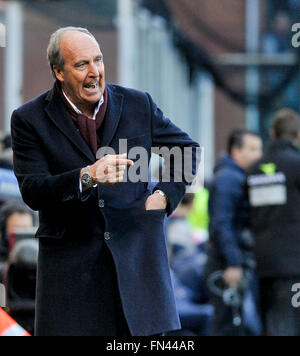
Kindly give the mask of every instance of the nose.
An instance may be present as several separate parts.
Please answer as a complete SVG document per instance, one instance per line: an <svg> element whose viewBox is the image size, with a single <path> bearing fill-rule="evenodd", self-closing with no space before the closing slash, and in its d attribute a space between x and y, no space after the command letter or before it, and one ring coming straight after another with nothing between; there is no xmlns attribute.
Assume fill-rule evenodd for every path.
<svg viewBox="0 0 300 356"><path fill-rule="evenodd" d="M92 62L89 67L89 76L94 77L98 77L99 75L99 69L96 63Z"/></svg>

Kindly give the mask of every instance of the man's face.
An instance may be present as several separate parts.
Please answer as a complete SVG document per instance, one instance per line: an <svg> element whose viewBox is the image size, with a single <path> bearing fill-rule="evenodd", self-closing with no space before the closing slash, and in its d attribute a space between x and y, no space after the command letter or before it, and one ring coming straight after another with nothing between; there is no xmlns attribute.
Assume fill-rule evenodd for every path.
<svg viewBox="0 0 300 356"><path fill-rule="evenodd" d="M102 53L97 42L87 34L76 31L77 32L69 32L64 35L61 41L61 50L64 60L64 68L61 70L54 68L57 78L61 83L66 94L79 109L81 108L94 106L101 98L105 89L105 72Z"/></svg>
<svg viewBox="0 0 300 356"><path fill-rule="evenodd" d="M12 231L13 233L14 228L28 228L33 227L33 219L31 215L29 214L19 213L15 212L17 213L13 213L7 220L6 225L6 230L9 235Z"/></svg>
<svg viewBox="0 0 300 356"><path fill-rule="evenodd" d="M241 168L246 169L248 168L254 163L261 158L263 153L263 149L262 140L258 137L253 135L247 134L246 134L243 139L243 147L241 148L234 148L233 151L233 157L236 162Z"/></svg>

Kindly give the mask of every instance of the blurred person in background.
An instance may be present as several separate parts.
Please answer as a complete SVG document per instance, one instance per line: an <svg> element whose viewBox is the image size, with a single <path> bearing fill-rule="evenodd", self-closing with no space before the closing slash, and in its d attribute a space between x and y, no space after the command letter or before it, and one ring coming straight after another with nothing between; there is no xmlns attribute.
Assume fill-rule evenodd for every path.
<svg viewBox="0 0 300 356"><path fill-rule="evenodd" d="M172 216L167 219L166 226L166 231L168 243L170 251L170 257L175 258L177 254L183 251L189 251L194 249L195 245L192 240L191 233L191 225L187 219L188 214L192 211L193 207L194 199L194 194L186 194L178 207L172 215Z"/></svg>
<svg viewBox="0 0 300 356"><path fill-rule="evenodd" d="M207 250L208 258L205 270L206 279L217 271L224 271L223 278L227 287L235 287L242 281L245 267L247 267L251 258L251 243L248 236L245 232L249 225L248 205L245 185L246 169L261 157L262 153L262 141L256 133L245 130L237 130L232 133L228 141L228 155L222 158L215 169L215 177L211 185L209 201L209 208L210 224L209 231L210 237ZM235 335L235 328L232 327L232 310L224 304L222 298L211 293L211 301L215 308L215 315L213 323L213 335Z"/></svg>
<svg viewBox="0 0 300 356"><path fill-rule="evenodd" d="M204 247L206 242L208 241L209 235L208 231L209 229L209 213L208 209L209 195L209 189L206 183L201 191L196 193L195 196L192 211L188 214L187 218L191 225L192 229L192 236L193 240Z"/></svg>
<svg viewBox="0 0 300 356"><path fill-rule="evenodd" d="M11 141L11 136L3 133L1 135L2 137L0 141L0 148L1 146L0 153L0 206L7 201L19 199L21 202L21 195L19 190L18 183L13 171L13 155Z"/></svg>
<svg viewBox="0 0 300 356"><path fill-rule="evenodd" d="M166 336L209 336L211 331L211 323L214 312L213 306L209 304L207 298L204 302L204 296L201 297L202 301L200 303L198 298L195 298L195 290L193 290L178 277L174 270L171 270L172 281L174 288L177 309L179 314L182 327L180 331L171 332L166 334ZM200 281L197 282L200 284Z"/></svg>
<svg viewBox="0 0 300 356"><path fill-rule="evenodd" d="M273 54L280 53L291 52L291 30L290 32L291 24L291 19L289 13L281 10L277 12L272 20L270 27L263 39L262 45L262 49L263 53L268 54Z"/></svg>
<svg viewBox="0 0 300 356"><path fill-rule="evenodd" d="M255 241L255 254L260 282L260 300L265 334L271 336L300 336L300 309L295 309L292 305L292 289L293 285L300 282L300 269L299 265L300 257L300 155L298 150L300 143L300 119L298 114L290 109L283 109L276 113L271 133L272 140L262 159L251 168L248 175L249 199L251 207L251 228Z"/></svg>
<svg viewBox="0 0 300 356"><path fill-rule="evenodd" d="M9 250L9 235L13 232L15 228L29 228L34 226L34 216L30 209L23 203L19 201L11 200L13 201L8 201L1 206L0 211L0 281L3 280L3 272L8 258Z"/></svg>
<svg viewBox="0 0 300 356"><path fill-rule="evenodd" d="M9 135L5 135L1 141L2 149L1 148L0 163L0 168L10 170L12 171L13 169L13 155L11 143L11 136Z"/></svg>
<svg viewBox="0 0 300 356"><path fill-rule="evenodd" d="M271 19L270 24L262 40L262 53L269 55L273 55L274 59L278 56L284 57L286 55L292 54L296 51L291 44L292 38L292 34L291 30L292 24L292 20L291 16L287 10L279 9ZM295 110L298 110L299 104L299 91L300 89L298 76L296 75L291 77L289 81L285 84L281 93L275 97L272 101L265 103L264 108L261 112L262 120L263 118L262 125L264 139L268 140L269 131L273 121L274 113L277 109L284 107L289 107ZM286 78L287 67L277 65L272 67L266 68L261 72L261 78L262 92L274 89L281 85Z"/></svg>
<svg viewBox="0 0 300 356"><path fill-rule="evenodd" d="M172 216L168 218L165 225L171 266L175 274L184 285L189 288L193 296L194 301L200 304L208 302L206 287L203 278L203 268L206 261L206 256L205 249L202 242L200 244L198 239L194 239L192 226L187 217L193 208L194 201L194 194L186 194L181 203Z"/></svg>
<svg viewBox="0 0 300 356"><path fill-rule="evenodd" d="M194 208L195 194L186 194L179 206L172 215L166 222L166 233L169 250L169 254L172 271L171 275L175 293L176 304L179 314L182 326L182 330L167 334L169 336L180 336L195 335L204 336L209 335L213 313L213 308L208 302L208 297L204 279L203 278L203 267L206 259L202 250L198 245L198 240L193 240L192 225L187 218Z"/></svg>
<svg viewBox="0 0 300 356"><path fill-rule="evenodd" d="M36 284L36 258L32 258L33 255L37 257L38 249L38 243L34 237L34 223L35 219L34 212L29 209L25 204L20 201L11 200L4 203L0 209L0 255L1 263L0 270L2 281L6 289L6 305L9 315L21 326L32 334L34 327L35 294ZM33 242L31 242L22 235L22 241L16 243L16 229L28 234ZM34 246L35 252L32 253L32 243Z"/></svg>

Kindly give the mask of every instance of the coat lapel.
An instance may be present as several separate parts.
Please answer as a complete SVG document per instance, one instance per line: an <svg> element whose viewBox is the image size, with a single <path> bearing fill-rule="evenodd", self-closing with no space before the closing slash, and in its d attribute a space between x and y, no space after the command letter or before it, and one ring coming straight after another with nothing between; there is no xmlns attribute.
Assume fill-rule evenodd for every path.
<svg viewBox="0 0 300 356"><path fill-rule="evenodd" d="M55 125L80 151L87 158L93 163L95 162L95 157L88 145L77 130L68 112L55 87L55 85L49 93L46 99L49 102L45 109L48 115ZM111 142L116 132L121 116L123 105L123 95L116 93L113 86L107 84L108 94L108 105L107 110L101 142L101 147L107 147Z"/></svg>
<svg viewBox="0 0 300 356"><path fill-rule="evenodd" d="M77 130L74 124L72 119L59 95L54 85L54 87L49 93L46 99L49 102L45 109L46 112L55 125L80 151L90 161L94 163L95 159L94 155L88 145Z"/></svg>
<svg viewBox="0 0 300 356"><path fill-rule="evenodd" d="M104 127L102 136L101 141L101 147L109 147L110 144L116 132L121 117L123 106L124 96L118 93L116 93L114 85L107 85L108 93L108 104L106 116L104 123Z"/></svg>

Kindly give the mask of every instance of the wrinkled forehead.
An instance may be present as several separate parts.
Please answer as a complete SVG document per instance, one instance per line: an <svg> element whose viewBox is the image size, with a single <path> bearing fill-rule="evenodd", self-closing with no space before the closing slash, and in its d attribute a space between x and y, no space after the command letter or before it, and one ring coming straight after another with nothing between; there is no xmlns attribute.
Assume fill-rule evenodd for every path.
<svg viewBox="0 0 300 356"><path fill-rule="evenodd" d="M65 62L71 61L75 61L81 59L87 59L98 56L100 54L102 54L98 42L92 37L87 34L76 31L72 32L67 32L62 38L60 44L61 51L64 58Z"/></svg>

